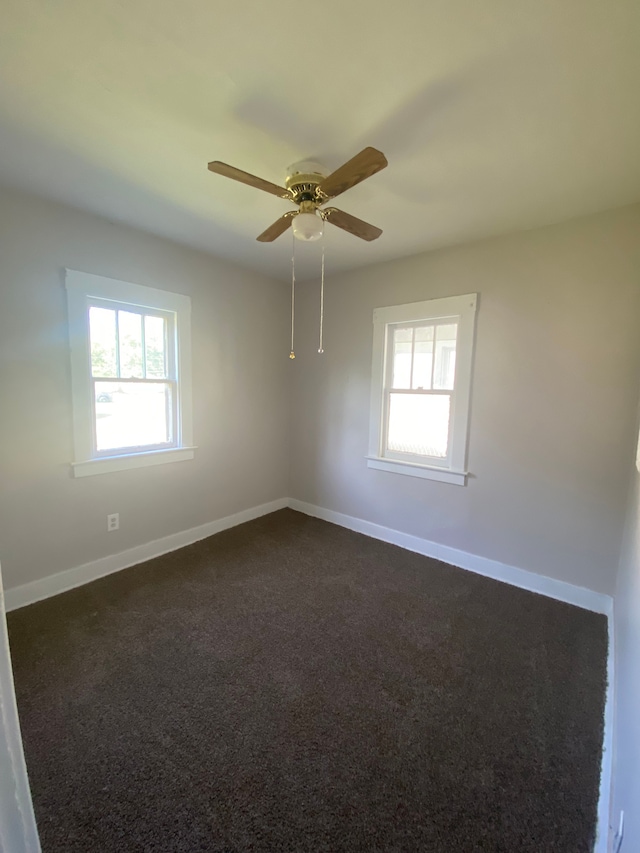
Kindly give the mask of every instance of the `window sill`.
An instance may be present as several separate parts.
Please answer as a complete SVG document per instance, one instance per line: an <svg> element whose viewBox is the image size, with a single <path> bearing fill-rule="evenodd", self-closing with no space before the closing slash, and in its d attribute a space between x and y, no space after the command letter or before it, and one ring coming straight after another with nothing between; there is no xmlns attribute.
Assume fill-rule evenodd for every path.
<svg viewBox="0 0 640 853"><path fill-rule="evenodd" d="M467 481L468 472L458 471L413 463L370 456L367 459L367 467L414 477L433 480L446 483L465 486Z"/></svg>
<svg viewBox="0 0 640 853"><path fill-rule="evenodd" d="M72 463L73 477L83 477L126 470L136 468L182 461L193 459L196 447L183 447L164 450L159 450L94 459L81 462Z"/></svg>

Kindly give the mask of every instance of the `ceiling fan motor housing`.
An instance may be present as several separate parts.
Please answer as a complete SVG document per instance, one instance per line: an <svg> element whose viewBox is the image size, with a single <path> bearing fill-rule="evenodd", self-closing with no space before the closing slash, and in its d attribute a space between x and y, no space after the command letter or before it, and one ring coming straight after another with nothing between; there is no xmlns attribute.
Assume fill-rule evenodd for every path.
<svg viewBox="0 0 640 853"><path fill-rule="evenodd" d="M299 204L304 201L311 201L315 200L315 189L327 175L326 169L320 164L314 161L307 160L295 163L288 168L285 185L289 191L293 194L295 202Z"/></svg>

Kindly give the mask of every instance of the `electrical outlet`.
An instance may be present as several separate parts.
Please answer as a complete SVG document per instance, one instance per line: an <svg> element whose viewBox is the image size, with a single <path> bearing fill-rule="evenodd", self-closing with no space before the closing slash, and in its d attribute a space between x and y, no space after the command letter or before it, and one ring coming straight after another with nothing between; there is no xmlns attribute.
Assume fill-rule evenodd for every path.
<svg viewBox="0 0 640 853"><path fill-rule="evenodd" d="M613 853L617 853L621 850L623 838L624 826L624 813L622 810L620 813L619 824L618 829L614 837L613 848Z"/></svg>
<svg viewBox="0 0 640 853"><path fill-rule="evenodd" d="M107 531L109 532L114 531L119 529L119 513L116 513L107 515Z"/></svg>

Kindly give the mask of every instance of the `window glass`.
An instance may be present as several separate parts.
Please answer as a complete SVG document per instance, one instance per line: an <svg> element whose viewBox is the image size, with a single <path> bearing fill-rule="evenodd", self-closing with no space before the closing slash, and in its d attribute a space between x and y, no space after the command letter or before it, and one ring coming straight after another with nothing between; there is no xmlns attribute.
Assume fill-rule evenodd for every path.
<svg viewBox="0 0 640 853"><path fill-rule="evenodd" d="M116 342L116 311L93 306L89 310L90 339L92 375L96 377L114 377L118 376L117 369Z"/></svg>
<svg viewBox="0 0 640 853"><path fill-rule="evenodd" d="M95 418L96 450L100 452L117 449L161 445L171 442L172 387L170 383L119 382L95 381Z"/></svg>
<svg viewBox="0 0 640 853"><path fill-rule="evenodd" d="M454 390L456 350L457 324L445 324L436 326L435 357L433 384L434 389Z"/></svg>
<svg viewBox="0 0 640 853"><path fill-rule="evenodd" d="M387 447L389 451L432 457L443 458L447 457L448 445L450 402L449 395L398 394L391 392L389 402L388 430Z"/></svg>
<svg viewBox="0 0 640 853"><path fill-rule="evenodd" d="M434 326L424 326L415 329L415 338L414 349L412 382L411 387L415 389L431 389L431 381L433 356L434 334Z"/></svg>
<svg viewBox="0 0 640 853"><path fill-rule="evenodd" d="M145 356L146 378L166 378L167 374L166 341L165 328L166 322L163 317L153 316L144 316L145 344Z"/></svg>
<svg viewBox="0 0 640 853"><path fill-rule="evenodd" d="M144 374L143 367L142 336L142 314L119 310L118 317L120 372L120 376L124 378L143 378Z"/></svg>
<svg viewBox="0 0 640 853"><path fill-rule="evenodd" d="M392 387L397 388L411 388L412 353L413 328L404 329L398 328L393 331L393 374Z"/></svg>

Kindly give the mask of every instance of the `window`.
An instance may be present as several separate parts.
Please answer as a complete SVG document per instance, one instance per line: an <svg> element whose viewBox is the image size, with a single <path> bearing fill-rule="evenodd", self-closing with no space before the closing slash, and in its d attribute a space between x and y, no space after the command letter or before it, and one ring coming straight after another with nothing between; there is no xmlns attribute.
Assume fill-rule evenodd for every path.
<svg viewBox="0 0 640 853"><path fill-rule="evenodd" d="M66 282L69 312L75 448L74 476L80 476L193 458L191 418L190 345L190 299L185 296L67 269Z"/></svg>
<svg viewBox="0 0 640 853"><path fill-rule="evenodd" d="M466 484L466 451L475 317L477 294L467 295L376 309L374 319L370 445L368 459L368 467L462 485Z"/></svg>

